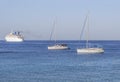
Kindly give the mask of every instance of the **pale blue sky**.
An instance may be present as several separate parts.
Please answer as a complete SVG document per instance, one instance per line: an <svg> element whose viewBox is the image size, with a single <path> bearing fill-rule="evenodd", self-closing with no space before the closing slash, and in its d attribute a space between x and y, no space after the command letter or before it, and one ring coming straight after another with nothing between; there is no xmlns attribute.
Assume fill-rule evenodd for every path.
<svg viewBox="0 0 120 82"><path fill-rule="evenodd" d="M50 33L52 29L53 24L52 24L55 17L57 17L56 30L56 35L57 39L62 40L79 40L81 29L85 16L89 9L90 13L89 17L90 37L90 39L95 40L120 40L120 0L0 0L0 39L3 40L6 34L10 32L12 30L18 30L22 31L25 37L25 39L34 40L49 40L50 36Z"/></svg>

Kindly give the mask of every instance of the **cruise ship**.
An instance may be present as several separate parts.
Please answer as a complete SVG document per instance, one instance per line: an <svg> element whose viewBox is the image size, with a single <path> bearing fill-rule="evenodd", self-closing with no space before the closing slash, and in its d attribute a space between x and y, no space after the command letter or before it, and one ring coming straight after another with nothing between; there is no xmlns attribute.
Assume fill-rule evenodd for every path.
<svg viewBox="0 0 120 82"><path fill-rule="evenodd" d="M22 36L20 32L13 32L9 33L7 36L6 34L5 40L8 42L23 42L24 41L24 37Z"/></svg>

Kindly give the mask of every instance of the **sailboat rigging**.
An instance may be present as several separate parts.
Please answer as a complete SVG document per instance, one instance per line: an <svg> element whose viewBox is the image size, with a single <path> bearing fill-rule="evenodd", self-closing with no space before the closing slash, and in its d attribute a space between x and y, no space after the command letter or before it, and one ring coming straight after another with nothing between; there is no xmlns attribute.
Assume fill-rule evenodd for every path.
<svg viewBox="0 0 120 82"><path fill-rule="evenodd" d="M56 39L55 40L55 44L51 46L48 46L48 50L64 50L69 49L67 45L68 44L58 44L56 43ZM55 33L56 21L54 21L52 30L50 36L50 40L52 40L53 33L54 35ZM54 36L56 37L56 35Z"/></svg>
<svg viewBox="0 0 120 82"><path fill-rule="evenodd" d="M89 35L89 24L87 27L87 31L86 35L87 35L86 43L86 47L84 48L79 48L77 49L77 53L83 53L90 54L93 53L91 54L98 53L103 53L104 51L104 49L103 48L95 47L90 47L89 44L89 39L88 41ZM84 30L88 20L88 15L87 15L84 22L83 27L81 32L80 39L81 40L83 33Z"/></svg>

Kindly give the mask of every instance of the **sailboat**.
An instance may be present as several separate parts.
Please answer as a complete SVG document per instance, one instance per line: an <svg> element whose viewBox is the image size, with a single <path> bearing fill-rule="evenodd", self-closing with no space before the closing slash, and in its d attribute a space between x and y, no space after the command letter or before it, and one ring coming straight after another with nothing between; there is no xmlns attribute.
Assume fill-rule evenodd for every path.
<svg viewBox="0 0 120 82"><path fill-rule="evenodd" d="M77 49L77 53L88 54L102 53L104 53L104 49L99 47L91 47L90 48L88 39L89 35L89 25L87 29L87 34L86 47L84 48L79 48ZM81 34L81 35L80 39L82 36L83 32L86 25L87 19L88 19L88 15L87 15L85 20L84 23Z"/></svg>
<svg viewBox="0 0 120 82"><path fill-rule="evenodd" d="M55 39L55 44L50 46L48 46L48 50L65 50L70 48L66 45L68 44L59 44L61 43L58 44ZM52 37L54 32L55 32L56 22L54 20L53 27L50 37L50 41Z"/></svg>

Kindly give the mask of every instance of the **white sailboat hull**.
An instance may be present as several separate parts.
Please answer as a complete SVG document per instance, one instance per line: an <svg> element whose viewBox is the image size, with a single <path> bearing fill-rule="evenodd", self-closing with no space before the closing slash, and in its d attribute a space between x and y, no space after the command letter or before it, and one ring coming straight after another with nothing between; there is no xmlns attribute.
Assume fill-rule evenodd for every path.
<svg viewBox="0 0 120 82"><path fill-rule="evenodd" d="M48 50L63 50L70 49L66 46L63 46L55 45L53 46L48 46Z"/></svg>
<svg viewBox="0 0 120 82"><path fill-rule="evenodd" d="M82 49L77 49L77 53L83 53L90 54L99 53L103 53L105 51L101 48L84 48Z"/></svg>

